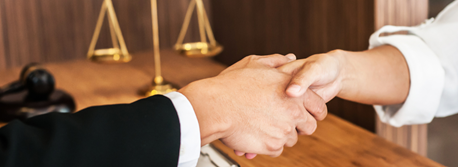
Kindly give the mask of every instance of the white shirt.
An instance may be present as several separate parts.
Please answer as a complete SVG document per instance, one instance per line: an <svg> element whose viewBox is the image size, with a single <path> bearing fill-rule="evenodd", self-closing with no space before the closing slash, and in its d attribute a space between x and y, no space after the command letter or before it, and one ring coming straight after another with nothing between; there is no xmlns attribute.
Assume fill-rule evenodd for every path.
<svg viewBox="0 0 458 167"><path fill-rule="evenodd" d="M383 27L372 35L370 39L370 48L388 44L398 48L404 56L409 68L411 84L409 94L406 100L403 104L382 106L378 105L374 106L381 120L394 126L398 127L409 124L422 124L431 122L434 117L444 117L458 113L458 1L455 1L450 4L435 18L430 19L421 25L413 27L387 26ZM392 33L399 31L407 31L409 35L395 35L380 37L381 33Z"/></svg>
<svg viewBox="0 0 458 167"><path fill-rule="evenodd" d="M197 163L200 153L201 146L200 129L197 118L194 111L192 106L188 99L182 94L178 92L173 92L163 95L167 97L172 101L175 108L179 118L180 124L180 133L181 131L180 140L180 152L179 156L178 167L195 167Z"/></svg>

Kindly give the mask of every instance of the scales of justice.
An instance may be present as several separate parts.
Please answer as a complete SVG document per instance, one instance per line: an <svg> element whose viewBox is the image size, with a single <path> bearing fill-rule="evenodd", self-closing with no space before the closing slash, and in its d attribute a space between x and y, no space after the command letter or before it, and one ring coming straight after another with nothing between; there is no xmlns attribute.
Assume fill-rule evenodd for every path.
<svg viewBox="0 0 458 167"><path fill-rule="evenodd" d="M217 43L214 37L202 0L191 0L189 4L179 36L174 48L179 54L189 57L197 58L202 57L211 57L220 53L224 49L221 45ZM112 2L112 0L104 0L101 9L96 26L87 55L88 59L94 62L101 63L128 63L132 58L128 51L120 28ZM162 78L161 71L160 53L159 42L157 6L157 0L151 0L151 5L152 27L155 68L155 76L152 84L149 89L145 94L146 96L150 96L158 94L164 94L178 90ZM196 7L200 37L201 42L183 43L183 41L187 32L194 9ZM95 49L106 14L107 16L113 48Z"/></svg>

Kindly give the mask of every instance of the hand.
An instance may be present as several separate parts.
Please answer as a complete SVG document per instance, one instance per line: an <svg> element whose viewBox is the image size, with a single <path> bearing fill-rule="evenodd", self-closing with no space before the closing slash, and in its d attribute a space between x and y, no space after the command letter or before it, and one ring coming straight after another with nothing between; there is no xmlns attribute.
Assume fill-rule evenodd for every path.
<svg viewBox="0 0 458 167"><path fill-rule="evenodd" d="M270 68L271 71L273 68L277 68L277 70L284 66L288 63L292 63L296 60L296 56L293 54L288 54L284 56L277 54L272 54L274 55L260 56L252 55L245 58L226 69L219 74L223 75L232 71L237 70L241 70L249 68ZM305 102L304 106L313 117L317 120L322 120L326 117L327 113L327 108L325 104L321 103L323 99L321 97L317 97L315 92L310 90L306 90L302 95L296 97L302 97ZM273 82L287 82L278 78L258 77L259 80L263 78L271 80L273 79ZM276 72L282 72L290 78L292 74L289 72L280 70Z"/></svg>
<svg viewBox="0 0 458 167"><path fill-rule="evenodd" d="M322 54L313 55L308 58L295 61L287 64L278 68L279 70L290 74L294 76L290 83L286 92L289 96L294 97L300 97L305 93L307 89L311 89L315 92L327 102L336 96L342 89L343 73L343 69L342 60L340 57L345 53L339 50L335 50L328 53Z"/></svg>
<svg viewBox="0 0 458 167"><path fill-rule="evenodd" d="M228 146L236 150L253 153L264 154L274 156L280 155L284 146L293 146L297 141L297 133L304 134L311 134L316 128L316 121L310 113L319 118L326 116L326 107L324 101L317 95L310 91L296 98L288 97L285 93L286 87L291 78L290 75L283 73L275 68L294 60L295 56L270 55L272 56L251 56L247 57L225 70L219 75L215 77L194 82L179 91L186 96L193 106L200 126L201 131L202 145L209 143L215 139L219 139ZM308 108L306 106L315 106Z"/></svg>
<svg viewBox="0 0 458 167"><path fill-rule="evenodd" d="M382 105L399 104L404 102L408 95L410 87L410 78L408 65L402 53L396 48L390 45L384 45L365 51L355 52L339 50L335 50L327 53L314 55L308 58L291 62L283 66L278 69L294 76L290 83L286 92L291 97L298 97L304 94L307 89L313 90L327 102L336 96L348 100L365 104L377 104Z"/></svg>
<svg viewBox="0 0 458 167"><path fill-rule="evenodd" d="M299 64L301 64L297 62L302 60L296 60L298 61L289 62L290 66L285 65L279 68L282 72L282 69L285 73L292 74L293 74L293 71L287 69L291 69ZM246 155L244 156L248 159L252 159L258 154L250 153L246 153L242 151L236 150L234 150L235 154L239 156L241 156ZM313 114L317 120L323 120L325 117L327 113L327 109L324 110L326 111L319 114L315 114L312 112L312 116ZM317 107L322 107L320 103L309 103L305 106L311 108L317 105L319 106ZM307 92L311 94L316 94L310 90L304 89L304 92L300 95L294 97L296 97L303 96L306 90L307 90ZM293 54L289 54L285 56L287 56L295 57ZM312 131L312 133L308 133L309 135L313 133ZM286 68L286 67L290 67L291 68ZM325 106L324 106L325 108L327 107Z"/></svg>

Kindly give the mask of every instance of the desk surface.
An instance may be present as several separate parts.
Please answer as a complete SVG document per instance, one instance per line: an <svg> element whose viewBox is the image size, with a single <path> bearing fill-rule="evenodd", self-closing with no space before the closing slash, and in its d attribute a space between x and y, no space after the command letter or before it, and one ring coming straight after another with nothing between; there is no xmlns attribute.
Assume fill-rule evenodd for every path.
<svg viewBox="0 0 458 167"><path fill-rule="evenodd" d="M343 166L375 166L379 167L388 166L443 166L435 162L385 140L365 130L343 120L329 113L325 120L318 123L318 128L312 136L300 136L297 144L291 148L286 148L280 157L272 158L268 156L258 155L255 159L251 160L236 156L231 149L227 148L219 140L212 143L222 150L244 167L259 166L285 166L289 167L296 166L326 167ZM109 65L92 63L85 60L80 60L68 62L46 64L46 68L55 76L57 88L62 89L73 95L76 101L78 110L95 105L122 103L129 103L141 98L138 91L147 87L152 81L154 74L153 57L151 53L137 53L130 63ZM169 50L162 51L163 75L165 79L179 86L183 86L195 80L216 75L226 67L209 59L193 59L180 56ZM19 78L20 68L11 69L0 72L0 86Z"/></svg>

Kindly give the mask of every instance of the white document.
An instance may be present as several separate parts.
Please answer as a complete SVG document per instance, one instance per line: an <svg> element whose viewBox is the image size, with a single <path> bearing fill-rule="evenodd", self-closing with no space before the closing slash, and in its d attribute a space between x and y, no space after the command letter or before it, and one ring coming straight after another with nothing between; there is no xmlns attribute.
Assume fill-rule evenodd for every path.
<svg viewBox="0 0 458 167"><path fill-rule="evenodd" d="M197 167L240 167L238 164L227 156L224 155L224 154L214 147L210 145L206 145L201 148L201 155L198 160Z"/></svg>

